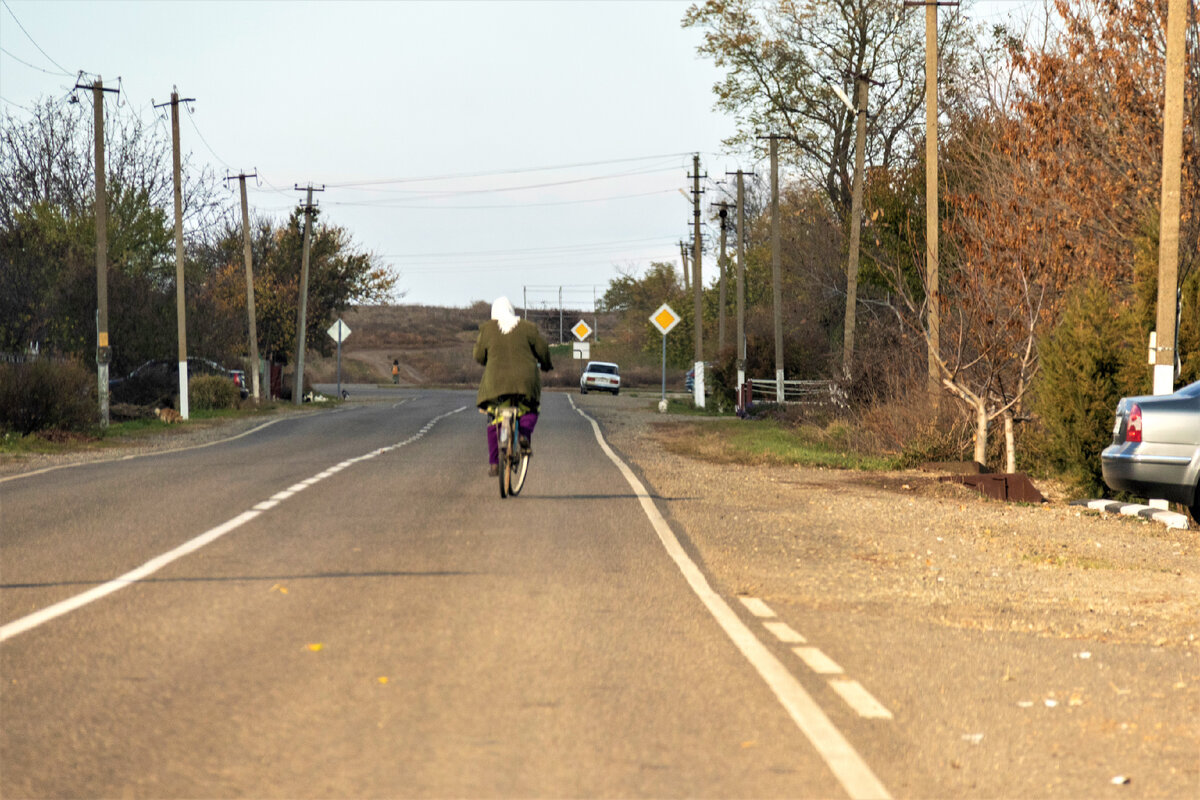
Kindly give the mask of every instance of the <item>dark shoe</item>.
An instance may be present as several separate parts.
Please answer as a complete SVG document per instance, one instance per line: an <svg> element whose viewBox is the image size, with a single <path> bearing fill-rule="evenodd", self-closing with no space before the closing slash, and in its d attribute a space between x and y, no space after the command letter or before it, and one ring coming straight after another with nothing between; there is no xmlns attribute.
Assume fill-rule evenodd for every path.
<svg viewBox="0 0 1200 800"><path fill-rule="evenodd" d="M530 438L525 435L519 435L518 440L520 447L525 454L532 455Z"/></svg>
<svg viewBox="0 0 1200 800"><path fill-rule="evenodd" d="M499 474L499 468L498 464L490 464L488 473L490 477L497 477Z"/></svg>

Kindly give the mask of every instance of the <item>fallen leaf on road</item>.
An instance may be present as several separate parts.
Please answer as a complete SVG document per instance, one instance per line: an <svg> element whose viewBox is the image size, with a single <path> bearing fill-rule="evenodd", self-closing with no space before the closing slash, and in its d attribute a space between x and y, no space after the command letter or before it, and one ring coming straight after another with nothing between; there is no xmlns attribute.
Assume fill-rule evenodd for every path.
<svg viewBox="0 0 1200 800"><path fill-rule="evenodd" d="M307 646L308 649L313 652L317 652L323 649L323 644L319 643L309 643Z"/></svg>

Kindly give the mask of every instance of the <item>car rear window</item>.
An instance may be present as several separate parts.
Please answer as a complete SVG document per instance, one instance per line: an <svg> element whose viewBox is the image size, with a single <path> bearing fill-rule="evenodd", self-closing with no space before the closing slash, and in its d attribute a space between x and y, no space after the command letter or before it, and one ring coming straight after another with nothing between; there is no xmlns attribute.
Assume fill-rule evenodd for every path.
<svg viewBox="0 0 1200 800"><path fill-rule="evenodd" d="M593 364L588 367L588 372L614 375L618 374L618 367L614 365L597 364Z"/></svg>

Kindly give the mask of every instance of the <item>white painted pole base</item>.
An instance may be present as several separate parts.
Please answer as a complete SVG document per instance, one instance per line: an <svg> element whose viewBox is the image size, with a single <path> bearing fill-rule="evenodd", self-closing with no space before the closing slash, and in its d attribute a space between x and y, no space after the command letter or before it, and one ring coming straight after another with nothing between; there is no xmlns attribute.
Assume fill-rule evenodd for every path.
<svg viewBox="0 0 1200 800"><path fill-rule="evenodd" d="M180 400L180 414L183 420L189 419L188 382L187 362L181 360L178 364L179 374Z"/></svg>
<svg viewBox="0 0 1200 800"><path fill-rule="evenodd" d="M697 361L694 365L694 402L697 408L705 408L705 373L703 361Z"/></svg>
<svg viewBox="0 0 1200 800"><path fill-rule="evenodd" d="M776 402L782 404L785 400L784 370L780 369L776 369Z"/></svg>

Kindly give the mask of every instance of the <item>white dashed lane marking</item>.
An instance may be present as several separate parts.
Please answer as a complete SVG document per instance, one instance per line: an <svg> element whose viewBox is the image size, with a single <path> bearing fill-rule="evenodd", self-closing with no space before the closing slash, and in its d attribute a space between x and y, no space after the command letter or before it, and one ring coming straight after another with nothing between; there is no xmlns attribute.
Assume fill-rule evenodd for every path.
<svg viewBox="0 0 1200 800"><path fill-rule="evenodd" d="M763 623L764 627L783 643L790 643L803 644L807 641L802 635L790 627L787 623L779 621L768 621Z"/></svg>
<svg viewBox="0 0 1200 800"><path fill-rule="evenodd" d="M861 717L872 719L893 719L892 713L869 693L859 682L844 676L842 667L816 647L810 646L792 647L793 652L810 670L819 675L839 676L828 680L830 687ZM760 598L739 595L739 599L751 614L763 620L763 626L780 641L786 644L807 644L805 637L787 624L777 619L775 612Z"/></svg>
<svg viewBox="0 0 1200 800"><path fill-rule="evenodd" d="M876 719L893 719L892 713L880 703L863 687L856 680L842 677L828 680L830 687L842 697L844 701L862 717Z"/></svg>

